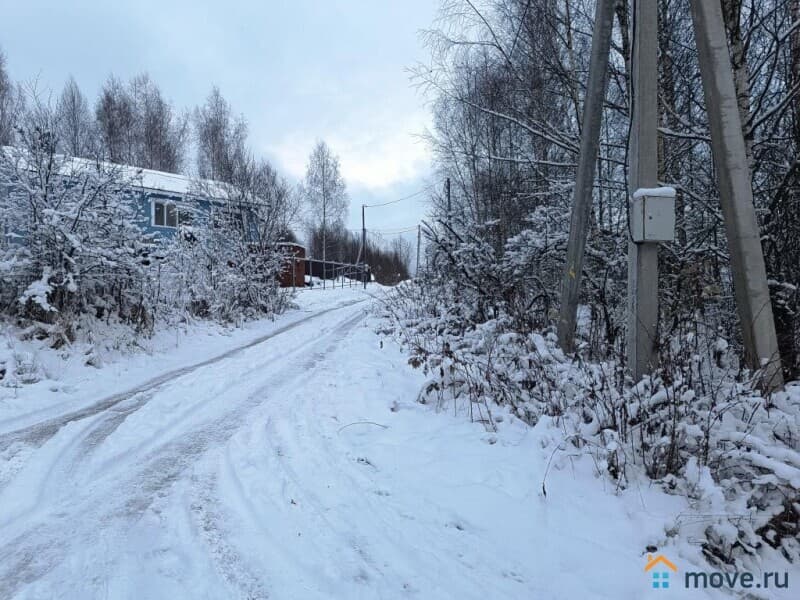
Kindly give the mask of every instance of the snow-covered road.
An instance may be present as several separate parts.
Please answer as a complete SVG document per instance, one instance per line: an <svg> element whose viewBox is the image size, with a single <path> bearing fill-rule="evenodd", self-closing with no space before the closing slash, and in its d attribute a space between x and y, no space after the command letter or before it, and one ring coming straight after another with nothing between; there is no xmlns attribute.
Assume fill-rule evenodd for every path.
<svg viewBox="0 0 800 600"><path fill-rule="evenodd" d="M283 328L248 349L158 377L136 389L117 394L87 407L1 436L0 448L24 463L0 493L0 598L10 598L24 591L29 597L118 597L127 594L115 589L115 575L128 558L139 568L147 562L148 550L135 545L144 522L158 512L159 505L184 478L197 483L191 486L194 497L189 508L200 538L209 542L209 558L220 557L217 567L223 579L246 588L245 597L260 597L260 578L240 582L239 569L246 561L234 560L221 541L209 538L213 530L210 514L214 501L205 475L199 481L201 464L212 455L225 451L233 435L253 420L287 416L287 399L300 388L309 393L326 382L314 379L317 362L324 361L364 318L364 303L352 303L343 308L325 309ZM159 584L140 596L142 582L135 576L132 581L121 580L136 597L175 597L174 590ZM196 592L185 597L225 597L229 594L205 588L208 582L204 577ZM158 555L170 545L150 547ZM156 559L158 571L165 565Z"/></svg>
<svg viewBox="0 0 800 600"><path fill-rule="evenodd" d="M548 436L498 413L502 431L495 436L460 416L437 414L414 402L423 377L410 369L398 348L380 341L373 331L369 297L343 291L300 319L293 317L254 344L192 368L182 368L74 410L0 434L0 455L7 463L0 489L0 598L256 599L373 598L642 598L650 595L640 567L645 543L663 537L664 522L681 510L681 501L646 491L616 496L593 476L591 461L557 455L548 474L548 498L540 494L544 470L553 452Z"/></svg>

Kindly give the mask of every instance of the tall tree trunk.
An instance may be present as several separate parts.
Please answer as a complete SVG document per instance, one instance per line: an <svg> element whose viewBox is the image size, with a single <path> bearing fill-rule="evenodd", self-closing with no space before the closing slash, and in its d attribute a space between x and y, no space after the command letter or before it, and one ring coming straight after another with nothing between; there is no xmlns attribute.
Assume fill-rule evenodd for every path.
<svg viewBox="0 0 800 600"><path fill-rule="evenodd" d="M632 68L632 61L630 31L629 6L629 0L619 0L616 5L616 16L620 34L621 41L621 45L625 67L626 80L628 84L628 99L630 99L630 91Z"/></svg>
<svg viewBox="0 0 800 600"><path fill-rule="evenodd" d="M800 80L800 28L795 28L790 37L791 51L791 76L790 85L795 86ZM795 96L793 103L793 131L796 153L800 155L800 94ZM791 0L790 10L791 22L794 23L800 19L800 0Z"/></svg>
<svg viewBox="0 0 800 600"><path fill-rule="evenodd" d="M577 80L577 60L575 54L572 17L570 5L572 0L564 0L564 13L566 41L568 63L569 75L569 88L579 135L582 127L582 118Z"/></svg>
<svg viewBox="0 0 800 600"><path fill-rule="evenodd" d="M742 124L748 164L752 172L753 162L753 135L747 126L751 113L749 71L742 33L741 24L742 0L721 0L722 10L734 79L738 107Z"/></svg>

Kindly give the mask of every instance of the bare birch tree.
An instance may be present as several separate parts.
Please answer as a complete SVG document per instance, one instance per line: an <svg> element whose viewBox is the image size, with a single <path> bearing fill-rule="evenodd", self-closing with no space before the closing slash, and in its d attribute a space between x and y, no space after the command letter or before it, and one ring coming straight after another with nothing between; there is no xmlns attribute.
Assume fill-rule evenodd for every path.
<svg viewBox="0 0 800 600"><path fill-rule="evenodd" d="M87 157L92 156L96 145L96 130L88 102L73 77L70 77L64 87L55 108L59 132L60 150L68 155L78 157Z"/></svg>
<svg viewBox="0 0 800 600"><path fill-rule="evenodd" d="M195 142L197 147L197 157L196 164L199 175L204 178L225 182L231 182L235 175L236 164L244 160L246 153L245 144L247 137L247 125L243 118L234 117L231 107L215 85L209 94L204 104L195 110L194 115Z"/></svg>
<svg viewBox="0 0 800 600"><path fill-rule="evenodd" d="M327 240L327 231L330 227L334 229L342 226L347 215L349 204L345 182L340 172L339 160L324 141L319 141L314 148L309 158L305 179L302 185L302 195L306 204L307 220L311 230L320 226L322 233L322 259L325 264L328 249Z"/></svg>

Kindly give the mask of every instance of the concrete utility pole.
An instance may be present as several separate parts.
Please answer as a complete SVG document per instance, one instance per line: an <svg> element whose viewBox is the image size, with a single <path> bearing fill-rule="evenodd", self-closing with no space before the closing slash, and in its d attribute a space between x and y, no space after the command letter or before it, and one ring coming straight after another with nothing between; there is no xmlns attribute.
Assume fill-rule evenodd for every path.
<svg viewBox="0 0 800 600"><path fill-rule="evenodd" d="M635 0L634 15L635 38L633 43L632 82L633 113L630 146L629 195L631 199L638 188L657 188L658 170L658 117L657 113L658 93L658 20L657 3L652 0ZM628 254L628 299L627 352L628 367L637 381L652 370L656 362L655 347L658 318L658 243L635 243L631 240L629 231Z"/></svg>
<svg viewBox="0 0 800 600"><path fill-rule="evenodd" d="M598 0L596 5L595 24L591 50L589 74L583 112L580 154L574 193L569 239L562 283L560 314L558 326L558 337L561 348L566 352L574 351L574 338L586 240L589 232L595 172L599 149L603 105L605 100L610 47L612 35L614 10L617 0Z"/></svg>
<svg viewBox="0 0 800 600"><path fill-rule="evenodd" d="M753 201L752 183L728 49L720 3L706 0L691 0L692 16L712 140L712 146L733 272L735 298L742 330L746 361L752 369L764 369L761 384L764 389L773 390L781 387L783 383L780 359L763 255Z"/></svg>

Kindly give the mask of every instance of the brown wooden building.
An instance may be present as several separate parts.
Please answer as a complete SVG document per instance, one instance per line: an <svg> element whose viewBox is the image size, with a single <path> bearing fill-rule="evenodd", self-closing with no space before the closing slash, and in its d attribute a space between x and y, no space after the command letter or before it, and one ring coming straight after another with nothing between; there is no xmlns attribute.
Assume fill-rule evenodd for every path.
<svg viewBox="0 0 800 600"><path fill-rule="evenodd" d="M281 287L305 287L305 282L306 263L305 259L306 253L305 247L295 243L287 242L280 242L277 247L287 256L284 268L279 278Z"/></svg>

